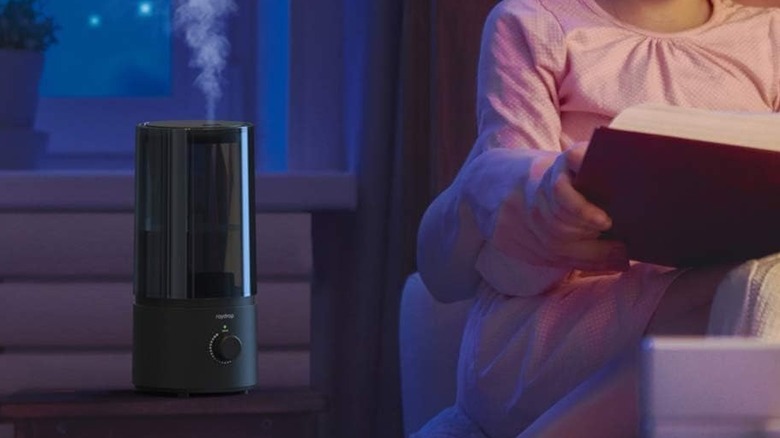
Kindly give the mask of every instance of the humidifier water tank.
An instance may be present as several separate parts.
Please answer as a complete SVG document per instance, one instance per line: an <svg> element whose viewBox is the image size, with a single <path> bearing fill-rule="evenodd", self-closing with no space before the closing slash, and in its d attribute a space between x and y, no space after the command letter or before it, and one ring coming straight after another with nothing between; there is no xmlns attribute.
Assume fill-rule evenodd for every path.
<svg viewBox="0 0 780 438"><path fill-rule="evenodd" d="M256 385L256 367L254 181L253 127L247 123L221 122L174 121L142 123L136 129L136 164L135 249L133 341L133 384L140 390L170 392L181 394L242 392Z"/></svg>

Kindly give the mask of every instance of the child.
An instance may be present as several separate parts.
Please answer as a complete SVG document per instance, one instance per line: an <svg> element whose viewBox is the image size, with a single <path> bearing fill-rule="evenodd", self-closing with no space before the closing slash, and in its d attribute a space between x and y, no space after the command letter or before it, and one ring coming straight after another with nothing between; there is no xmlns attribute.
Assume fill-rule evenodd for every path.
<svg viewBox="0 0 780 438"><path fill-rule="evenodd" d="M780 288L780 257L769 257L735 266L682 270L629 261L622 243L596 239L611 223L605 212L585 200L571 185L594 127L607 124L621 109L645 101L711 109L778 112L780 108L780 10L739 5L723 0L504 0L493 10L486 23L478 75L478 139L454 183L435 200L426 213L419 231L418 264L427 287L442 302L477 296L463 337L458 378L458 410L489 438L514 437L525 430L589 378L634 347L645 334L735 334L780 339L780 301L767 291ZM608 417L628 420L627 430L636 431L634 405L630 403L616 405ZM751 0L765 5L772 0Z"/></svg>

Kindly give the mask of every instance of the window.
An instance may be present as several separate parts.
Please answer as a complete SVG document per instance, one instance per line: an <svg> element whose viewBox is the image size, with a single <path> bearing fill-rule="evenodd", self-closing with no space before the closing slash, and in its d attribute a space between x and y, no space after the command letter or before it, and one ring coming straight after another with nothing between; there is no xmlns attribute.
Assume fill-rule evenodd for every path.
<svg viewBox="0 0 780 438"><path fill-rule="evenodd" d="M46 9L60 23L59 43L47 52L36 128L50 133L50 142L42 168L89 169L132 169L136 124L146 120L202 119L206 117L205 100L194 84L198 71L190 67L191 52L178 33L172 34L172 19L177 0L47 0ZM216 118L255 122L259 163L258 170L277 171L286 169L289 68L289 0L235 0L239 11L230 16L226 30L231 46L223 76L222 96L216 109Z"/></svg>
<svg viewBox="0 0 780 438"><path fill-rule="evenodd" d="M288 166L287 159L290 74L290 6L287 0L259 0L258 20L259 30L258 44L259 48L259 69L262 73L258 74L258 124L260 131L257 135L258 139L260 168L267 171L277 171L286 170Z"/></svg>
<svg viewBox="0 0 780 438"><path fill-rule="evenodd" d="M171 87L170 0L164 0L129 2L125 1L71 0L67 2L55 1L47 3L48 12L56 18L60 28L58 34L59 43L52 46L46 53L46 67L41 84L41 95L45 97L96 98L115 97L166 97L170 95Z"/></svg>

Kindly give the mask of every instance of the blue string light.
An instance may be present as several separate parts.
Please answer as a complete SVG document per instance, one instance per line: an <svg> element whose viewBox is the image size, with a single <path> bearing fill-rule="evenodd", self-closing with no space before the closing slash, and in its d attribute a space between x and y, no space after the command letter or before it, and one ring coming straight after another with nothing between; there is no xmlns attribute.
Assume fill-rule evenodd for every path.
<svg viewBox="0 0 780 438"><path fill-rule="evenodd" d="M146 16L151 16L153 11L153 7L152 2L144 1L139 3L138 8L138 12L139 16L145 17Z"/></svg>
<svg viewBox="0 0 780 438"><path fill-rule="evenodd" d="M95 14L91 14L88 18L88 23L89 27L94 27L92 28L100 27L102 23L102 21L100 15Z"/></svg>

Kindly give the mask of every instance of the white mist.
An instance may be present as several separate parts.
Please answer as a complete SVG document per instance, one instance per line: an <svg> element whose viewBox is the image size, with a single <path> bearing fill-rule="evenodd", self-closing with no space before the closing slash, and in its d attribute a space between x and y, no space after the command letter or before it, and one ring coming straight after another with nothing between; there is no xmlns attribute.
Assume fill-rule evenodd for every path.
<svg viewBox="0 0 780 438"><path fill-rule="evenodd" d="M179 0L175 11L174 24L175 29L182 33L193 55L189 66L196 68L200 71L195 81L196 86L203 92L206 102L206 120L214 120L217 103L222 95L222 72L225 67L230 45L225 35L225 20L228 15L238 10L234 0Z"/></svg>

